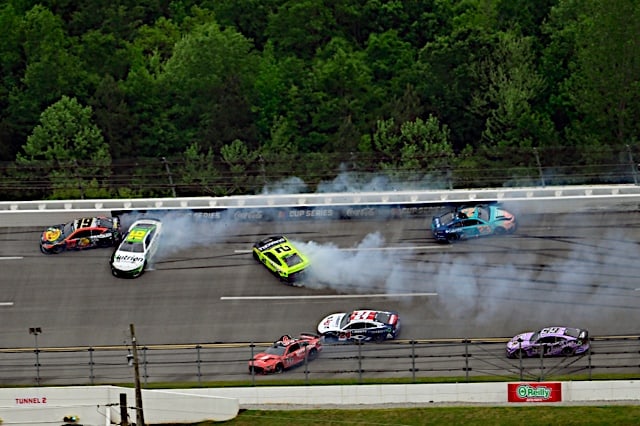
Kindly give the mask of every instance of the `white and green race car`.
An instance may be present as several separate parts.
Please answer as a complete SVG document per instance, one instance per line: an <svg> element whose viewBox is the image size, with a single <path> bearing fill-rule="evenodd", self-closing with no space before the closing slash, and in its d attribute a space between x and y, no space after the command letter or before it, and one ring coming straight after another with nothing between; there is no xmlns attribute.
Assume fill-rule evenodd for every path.
<svg viewBox="0 0 640 426"><path fill-rule="evenodd" d="M156 219L141 219L136 221L130 226L128 231L119 245L112 255L110 261L112 274L117 277L121 277L136 278L143 274L145 269L156 251L158 246L158 241L161 234L162 225L160 221Z"/></svg>

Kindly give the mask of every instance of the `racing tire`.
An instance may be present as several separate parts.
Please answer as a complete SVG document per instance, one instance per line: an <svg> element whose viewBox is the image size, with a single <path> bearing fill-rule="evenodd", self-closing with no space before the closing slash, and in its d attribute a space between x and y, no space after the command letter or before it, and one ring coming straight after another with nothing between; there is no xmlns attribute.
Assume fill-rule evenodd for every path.
<svg viewBox="0 0 640 426"><path fill-rule="evenodd" d="M147 267L147 262L145 261L142 268L141 269L139 273L133 276L133 278L137 278L143 275Z"/></svg>
<svg viewBox="0 0 640 426"><path fill-rule="evenodd" d="M505 228L502 227L498 227L494 229L494 234L499 236L502 235L506 234L506 232Z"/></svg>
<svg viewBox="0 0 640 426"><path fill-rule="evenodd" d="M386 340L386 336L383 334L382 334L375 336L374 341L374 342L379 343L384 342Z"/></svg>
<svg viewBox="0 0 640 426"><path fill-rule="evenodd" d="M97 241L97 247L101 248L105 248L114 246L115 244L115 240L111 239L102 239Z"/></svg>
<svg viewBox="0 0 640 426"><path fill-rule="evenodd" d="M252 255L254 260L258 262L260 262L259 258L256 252L254 251L252 251Z"/></svg>
<svg viewBox="0 0 640 426"><path fill-rule="evenodd" d="M308 356L308 360L313 360L317 358L318 354L318 352L316 348L313 348L309 351Z"/></svg>
<svg viewBox="0 0 640 426"><path fill-rule="evenodd" d="M44 254L48 255L52 253L51 252L45 249L44 248L41 244L39 247L41 252Z"/></svg>
<svg viewBox="0 0 640 426"><path fill-rule="evenodd" d="M276 374L280 374L283 373L284 369L283 364L279 364L281 363L277 364L274 370L275 375Z"/></svg>
<svg viewBox="0 0 640 426"><path fill-rule="evenodd" d="M57 254L62 253L65 249L66 247L63 245L58 245L60 246L55 246L51 251L51 253Z"/></svg>
<svg viewBox="0 0 640 426"><path fill-rule="evenodd" d="M526 354L523 350L517 349L519 350L514 351L510 357L510 358L515 359L519 359L521 356L523 359L526 358Z"/></svg>
<svg viewBox="0 0 640 426"><path fill-rule="evenodd" d="M571 356L575 354L575 349L567 347L562 349L561 354L564 356Z"/></svg>

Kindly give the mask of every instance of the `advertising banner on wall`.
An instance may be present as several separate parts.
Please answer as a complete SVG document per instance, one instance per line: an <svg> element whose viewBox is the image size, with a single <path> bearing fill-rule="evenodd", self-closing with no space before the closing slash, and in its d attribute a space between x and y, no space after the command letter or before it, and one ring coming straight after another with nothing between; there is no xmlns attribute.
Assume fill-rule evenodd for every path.
<svg viewBox="0 0 640 426"><path fill-rule="evenodd" d="M558 402L562 401L562 387L560 382L536 382L534 383L508 383L508 402Z"/></svg>

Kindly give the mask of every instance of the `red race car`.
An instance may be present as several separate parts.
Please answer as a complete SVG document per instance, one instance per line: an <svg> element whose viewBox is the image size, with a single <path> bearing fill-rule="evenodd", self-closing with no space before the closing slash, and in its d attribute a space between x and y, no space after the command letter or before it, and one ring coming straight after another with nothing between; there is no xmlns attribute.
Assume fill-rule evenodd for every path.
<svg viewBox="0 0 640 426"><path fill-rule="evenodd" d="M73 220L65 224L54 225L49 227L43 231L40 242L40 249L44 254L59 253L65 250L90 248L95 247L111 247L119 243L122 236L120 226L120 220L116 217L86 217Z"/></svg>
<svg viewBox="0 0 640 426"><path fill-rule="evenodd" d="M249 362L249 372L252 374L258 374L281 373L285 370L305 362L305 360L310 361L316 358L322 349L321 338L319 335L302 333L298 338L294 338L289 335L284 335L263 352L256 354Z"/></svg>

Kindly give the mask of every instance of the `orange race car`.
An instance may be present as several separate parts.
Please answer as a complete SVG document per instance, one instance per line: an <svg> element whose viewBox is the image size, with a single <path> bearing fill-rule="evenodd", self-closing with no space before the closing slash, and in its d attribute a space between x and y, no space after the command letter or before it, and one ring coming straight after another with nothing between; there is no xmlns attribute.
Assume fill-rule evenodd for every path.
<svg viewBox="0 0 640 426"><path fill-rule="evenodd" d="M87 217L74 220L64 224L49 226L42 234L40 241L40 249L43 254L56 254L66 250L74 249L75 250L98 247L111 247L119 243L121 237L120 220L116 217Z"/></svg>
<svg viewBox="0 0 640 426"><path fill-rule="evenodd" d="M322 349L321 338L319 335L302 333L299 338L294 338L289 335L285 335L275 342L263 352L256 354L249 362L249 373L254 374L282 373L285 370L308 361L314 360Z"/></svg>

